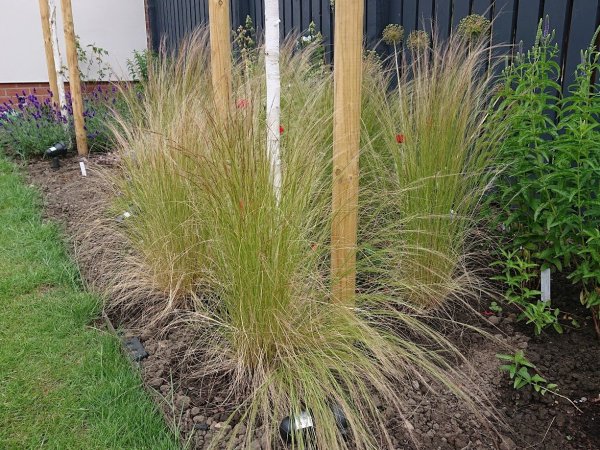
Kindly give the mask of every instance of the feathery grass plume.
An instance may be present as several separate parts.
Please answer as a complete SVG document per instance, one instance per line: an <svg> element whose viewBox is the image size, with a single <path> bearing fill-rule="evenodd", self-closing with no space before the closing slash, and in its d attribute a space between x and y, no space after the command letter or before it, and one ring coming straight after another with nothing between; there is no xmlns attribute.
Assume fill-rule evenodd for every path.
<svg viewBox="0 0 600 450"><path fill-rule="evenodd" d="M119 274L120 283L115 283L120 291L118 297L122 303L132 305L130 300L151 297L150 292L159 293L168 299L166 304L158 307L157 314L161 315L181 306L204 282L211 263L208 251L210 240L202 221L188 199L194 196L194 185L190 183L187 174L193 171L206 151L203 135L207 125L202 106L212 102L210 85L208 41L206 33L199 30L192 39L184 42L178 55L168 53L164 49L149 70L149 79L143 83L141 90L123 91L129 108L127 113L121 117L114 131L121 160L121 174L114 182L116 189L120 194L114 203L114 216L127 211L132 215L120 225L120 231L125 234L135 254L127 271L129 277ZM139 289L149 291L143 295Z"/></svg>
<svg viewBox="0 0 600 450"><path fill-rule="evenodd" d="M316 425L310 437L298 435L291 445L294 449L320 448L331 450L393 448L388 416L377 404L379 398L406 421L412 409L402 401L400 386L416 379L434 389L450 390L486 422L480 411L488 410L483 393L462 366L466 362L460 351L420 317L413 305L402 300L393 284L388 292L375 285L363 285L353 309L331 302L329 271L333 85L331 71L313 71L314 46L295 52L293 38L282 47L282 154L283 180L279 204L273 194L266 148L264 108L264 75L258 68L250 78L237 67L232 91L245 102L236 101L226 119L214 113L206 61L206 36L201 33L188 38L179 57L161 57L139 104L132 102L132 118L120 121L119 150L123 160L120 205L135 205L134 215L125 221L123 229L135 251L132 257L138 262L125 267L143 272L135 276L123 269L115 274L127 283L148 283L165 294L164 310L181 309L169 326L184 326L197 337L198 346L190 349L185 364L195 368L194 376L226 380L226 396L239 407L229 420L234 430L227 436L225 426L212 442L211 447L248 448L257 435L265 436L268 449L280 446L279 424L283 417L309 411ZM342 409L350 426L348 435L343 435L332 411L332 404ZM399 156L383 147L381 160L397 161ZM398 117L389 116L383 124L380 140L384 143L389 123ZM401 201L385 190L390 200L383 206L397 207ZM375 95L384 95L382 81L373 81ZM245 431L239 444L235 437L244 425Z"/></svg>
<svg viewBox="0 0 600 450"><path fill-rule="evenodd" d="M432 51L411 62L405 61L396 96L387 94L391 76L372 70L366 77L380 77L377 81L366 82L367 97L376 116L378 132L369 138L371 149L364 158L365 164L381 176L377 189L385 191L378 196L364 193L363 198L373 200L362 209L379 211L378 217L365 217L376 223L363 225L364 239L371 251L376 250L382 266L381 275L388 287L395 286L416 305L427 307L441 306L451 295L459 296L482 288L466 267L466 258L472 256L478 240L473 237L477 232L474 214L493 174L494 140L479 140L489 106L491 81L484 69L488 49L482 43L472 44L470 51L466 53L464 40L453 35L446 43L435 42Z"/></svg>

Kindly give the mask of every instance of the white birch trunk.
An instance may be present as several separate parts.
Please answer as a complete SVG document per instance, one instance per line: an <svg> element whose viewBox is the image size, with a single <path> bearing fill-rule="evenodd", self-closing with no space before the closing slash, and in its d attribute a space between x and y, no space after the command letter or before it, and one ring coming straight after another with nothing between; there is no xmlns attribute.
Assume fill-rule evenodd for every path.
<svg viewBox="0 0 600 450"><path fill-rule="evenodd" d="M274 190L278 202L281 197L281 188L282 182L280 148L280 89L279 44L280 35L279 30L280 23L279 12L279 0L265 0L265 54L266 76L266 95L267 99L266 110L267 134L267 150L271 168L271 174Z"/></svg>
<svg viewBox="0 0 600 450"><path fill-rule="evenodd" d="M55 70L57 75L58 95L58 103L61 113L65 118L66 114L66 100L64 84L64 78L62 74L62 61L59 48L58 37L56 25L56 13L57 9L55 0L49 0L50 19L51 41L54 56Z"/></svg>

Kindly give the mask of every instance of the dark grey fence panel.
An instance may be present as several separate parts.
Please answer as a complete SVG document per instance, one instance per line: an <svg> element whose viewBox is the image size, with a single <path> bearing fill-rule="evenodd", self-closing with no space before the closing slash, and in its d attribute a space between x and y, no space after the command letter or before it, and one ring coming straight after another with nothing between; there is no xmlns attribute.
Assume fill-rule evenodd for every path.
<svg viewBox="0 0 600 450"><path fill-rule="evenodd" d="M441 38L447 37L463 17L471 13L483 14L494 20L492 39L493 44L517 45L522 41L523 48L527 49L533 44L539 20L549 14L552 28L556 30L556 41L561 48L560 61L564 76L562 82L565 88L573 81L575 69L580 59L580 50L587 47L595 29L600 25L600 0L365 0L365 41L371 48L380 41L383 28L390 23L402 24L406 36L414 29L430 29L433 22ZM208 21L208 0L147 0L153 46L158 49L161 39L165 40L168 48L175 49L184 36ZM330 58L333 51L334 18L329 0L279 0L282 20L281 33L282 39L290 33L299 33L306 29L312 20L322 35ZM247 16L251 16L259 36L264 28L264 0L230 0L231 4L231 14L232 30L244 23ZM493 51L494 57L507 53L506 48L499 48ZM390 50L381 44L377 49L384 52Z"/></svg>

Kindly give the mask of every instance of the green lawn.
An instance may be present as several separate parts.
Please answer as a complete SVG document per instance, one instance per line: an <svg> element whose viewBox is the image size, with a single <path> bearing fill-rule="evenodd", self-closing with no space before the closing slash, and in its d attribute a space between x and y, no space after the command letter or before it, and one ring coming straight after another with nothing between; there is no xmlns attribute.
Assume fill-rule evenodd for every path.
<svg viewBox="0 0 600 450"><path fill-rule="evenodd" d="M97 329L91 324L100 312L99 299L83 290L76 267L70 261L56 225L42 223L40 212L40 199L37 193L23 184L23 180L14 165L0 156L0 449L178 449L176 438L167 428L159 413L143 390L140 379L121 352L119 342L106 332Z"/></svg>

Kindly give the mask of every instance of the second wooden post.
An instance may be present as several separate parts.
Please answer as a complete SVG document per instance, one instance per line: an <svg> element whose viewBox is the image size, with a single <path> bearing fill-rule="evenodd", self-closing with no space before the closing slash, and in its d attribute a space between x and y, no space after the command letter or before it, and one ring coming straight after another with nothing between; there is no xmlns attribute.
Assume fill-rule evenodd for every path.
<svg viewBox="0 0 600 450"><path fill-rule="evenodd" d="M232 68L231 63L231 31L229 12L229 0L209 0L209 23L211 54L211 65L213 93L217 110L222 118L227 116L230 104Z"/></svg>
<svg viewBox="0 0 600 450"><path fill-rule="evenodd" d="M362 66L364 0L337 0L335 4L334 73L334 124L332 226L332 260L333 300L340 303L352 305L354 301L356 282L356 257L358 210L359 164Z"/></svg>
<svg viewBox="0 0 600 450"><path fill-rule="evenodd" d="M71 0L61 0L61 6L64 25L64 30L67 58L67 62L69 70L69 81L70 91L73 109L73 117L75 128L77 151L80 156L88 156L88 150L87 135L85 129L85 123L83 113L84 109L81 88L80 73L78 63L78 59L76 43L76 37L74 27Z"/></svg>

